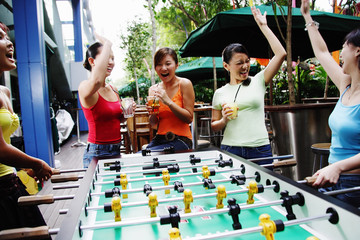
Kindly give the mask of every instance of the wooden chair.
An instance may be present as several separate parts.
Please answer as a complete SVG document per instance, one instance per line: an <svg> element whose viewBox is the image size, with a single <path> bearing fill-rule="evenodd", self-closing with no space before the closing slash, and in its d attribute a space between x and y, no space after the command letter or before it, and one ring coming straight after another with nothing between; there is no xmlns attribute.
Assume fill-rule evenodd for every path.
<svg viewBox="0 0 360 240"><path fill-rule="evenodd" d="M130 137L130 134L126 123L121 123L121 130L122 142L122 146L120 150L121 153L129 154L132 153L132 149Z"/></svg>
<svg viewBox="0 0 360 240"><path fill-rule="evenodd" d="M147 144L152 140L153 136L153 130L149 122L149 116L148 112L135 112L134 117L128 119L127 122L128 128L130 132L130 135L134 153L138 152L141 148L142 145Z"/></svg>

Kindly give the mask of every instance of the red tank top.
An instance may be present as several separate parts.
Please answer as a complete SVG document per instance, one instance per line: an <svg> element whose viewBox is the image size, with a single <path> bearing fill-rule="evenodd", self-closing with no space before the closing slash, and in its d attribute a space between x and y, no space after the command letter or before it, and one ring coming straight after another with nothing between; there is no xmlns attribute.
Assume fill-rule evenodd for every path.
<svg viewBox="0 0 360 240"><path fill-rule="evenodd" d="M110 102L106 100L98 93L99 98L96 104L90 108L86 108L82 106L83 111L88 123L89 130L88 137L88 142L98 144L112 144L121 142L120 120L123 113L121 108L120 101Z"/></svg>
<svg viewBox="0 0 360 240"><path fill-rule="evenodd" d="M189 124L184 122L177 117L171 110L169 107L160 101L159 116L159 124L157 132L157 134L161 135L165 135L166 133L170 131L179 136L184 136L190 139L192 139L192 135L190 129ZM179 87L177 92L173 98L172 99L173 102L179 106L183 108L183 98L181 94L180 84L179 82Z"/></svg>

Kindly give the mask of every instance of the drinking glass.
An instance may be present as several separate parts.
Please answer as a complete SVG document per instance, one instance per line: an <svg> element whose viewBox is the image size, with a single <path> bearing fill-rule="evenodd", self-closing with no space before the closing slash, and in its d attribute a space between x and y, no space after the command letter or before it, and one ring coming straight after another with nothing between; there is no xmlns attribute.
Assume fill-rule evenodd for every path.
<svg viewBox="0 0 360 240"><path fill-rule="evenodd" d="M147 106L150 106L151 108L149 112L151 114L158 114L159 112L159 106L160 108L159 99L157 97L153 96L148 96L147 99Z"/></svg>
<svg viewBox="0 0 360 240"><path fill-rule="evenodd" d="M134 116L134 112L133 105L134 99L131 97L127 97L129 98L123 98L121 102L122 103L122 107L125 119L126 118L132 117Z"/></svg>

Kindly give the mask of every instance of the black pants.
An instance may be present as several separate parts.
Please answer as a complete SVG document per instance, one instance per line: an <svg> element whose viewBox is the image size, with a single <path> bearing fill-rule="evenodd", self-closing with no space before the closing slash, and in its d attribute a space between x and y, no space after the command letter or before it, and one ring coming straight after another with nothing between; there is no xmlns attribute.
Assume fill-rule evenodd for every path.
<svg viewBox="0 0 360 240"><path fill-rule="evenodd" d="M35 227L42 226L46 225L46 224L38 207L36 206L18 206L17 202L19 197L29 195L21 181L15 174L10 174L0 178L0 230L25 227Z"/></svg>

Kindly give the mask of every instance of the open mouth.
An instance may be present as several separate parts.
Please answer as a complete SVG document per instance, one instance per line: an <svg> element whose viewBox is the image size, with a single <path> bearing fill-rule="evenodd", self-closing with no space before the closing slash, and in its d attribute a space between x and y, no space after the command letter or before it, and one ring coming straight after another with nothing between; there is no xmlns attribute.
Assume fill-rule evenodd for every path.
<svg viewBox="0 0 360 240"><path fill-rule="evenodd" d="M161 74L161 76L165 77L169 76L169 73L165 73L167 74Z"/></svg>
<svg viewBox="0 0 360 240"><path fill-rule="evenodd" d="M10 60L10 61L15 62L14 58L13 57L13 52L8 52L8 54L7 52L5 56Z"/></svg>

